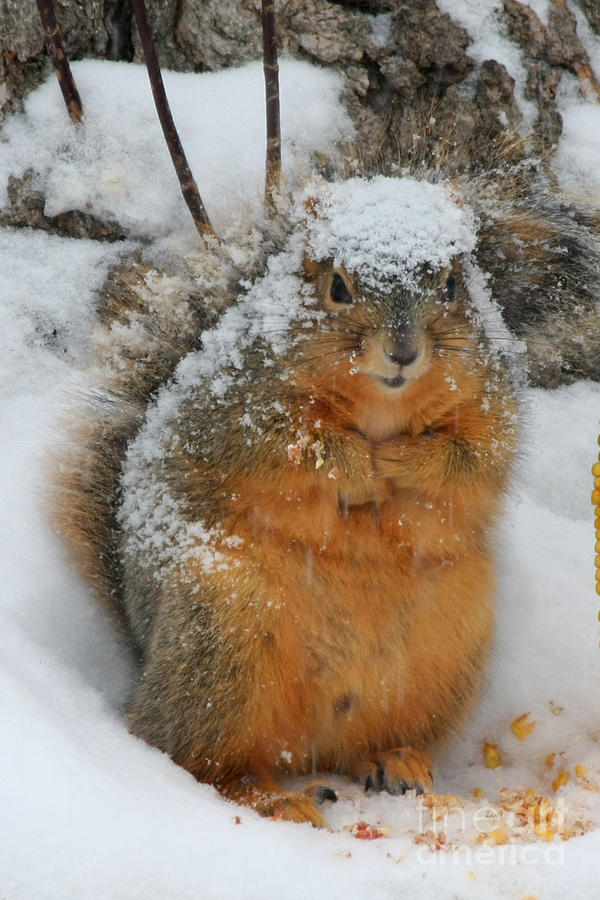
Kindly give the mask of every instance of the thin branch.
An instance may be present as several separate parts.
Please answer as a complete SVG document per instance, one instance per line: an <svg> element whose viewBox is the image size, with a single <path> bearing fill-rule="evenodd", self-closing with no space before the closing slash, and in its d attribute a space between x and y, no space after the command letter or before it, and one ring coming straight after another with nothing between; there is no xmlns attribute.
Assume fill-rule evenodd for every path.
<svg viewBox="0 0 600 900"><path fill-rule="evenodd" d="M75 84L66 54L60 30L56 18L53 0L37 0L37 4L44 31L47 48L51 56L61 90L70 118L76 122L80 122L83 116L83 109L80 97Z"/></svg>
<svg viewBox="0 0 600 900"><path fill-rule="evenodd" d="M277 58L277 47L274 0L262 0L263 60L263 64L265 83L267 140L266 157L265 202L271 210L275 210L275 195L280 191L281 165L281 143L280 120L279 85L279 70Z"/></svg>
<svg viewBox="0 0 600 900"><path fill-rule="evenodd" d="M166 94L155 48L148 21L144 0L132 0L132 5L141 41L156 109L164 135L179 182L183 197L193 218L197 229L202 236L216 235L200 196L197 185L190 169L173 120Z"/></svg>

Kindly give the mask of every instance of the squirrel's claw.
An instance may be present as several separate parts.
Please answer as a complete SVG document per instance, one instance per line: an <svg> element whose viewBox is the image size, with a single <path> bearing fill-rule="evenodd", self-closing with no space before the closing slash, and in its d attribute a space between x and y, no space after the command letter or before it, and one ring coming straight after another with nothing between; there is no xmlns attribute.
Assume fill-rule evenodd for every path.
<svg viewBox="0 0 600 900"><path fill-rule="evenodd" d="M338 798L336 792L332 789L325 785L319 785L314 792L314 800L320 805L326 802L336 803Z"/></svg>

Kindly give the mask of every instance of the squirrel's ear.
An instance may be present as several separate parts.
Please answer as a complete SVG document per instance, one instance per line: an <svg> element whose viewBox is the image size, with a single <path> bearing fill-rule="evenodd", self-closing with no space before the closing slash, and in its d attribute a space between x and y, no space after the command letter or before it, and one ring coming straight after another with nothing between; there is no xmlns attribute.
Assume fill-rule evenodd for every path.
<svg viewBox="0 0 600 900"><path fill-rule="evenodd" d="M323 260L313 260L305 250L303 257L303 267L306 279L310 281L316 281L323 276L331 272L333 268L333 258L330 257Z"/></svg>
<svg viewBox="0 0 600 900"><path fill-rule="evenodd" d="M303 265L306 278L312 281L316 280L323 269L323 262L316 261L311 258L305 250L303 258ZM317 210L318 198L310 196L305 199L304 204L306 211L306 216L302 219L301 224L305 231L309 231L309 222L317 218Z"/></svg>
<svg viewBox="0 0 600 900"><path fill-rule="evenodd" d="M321 263L310 258L306 251L303 256L303 266L306 277L310 280L315 280L317 277L321 269Z"/></svg>
<svg viewBox="0 0 600 900"><path fill-rule="evenodd" d="M438 283L442 286L444 286L450 276L454 276L457 280L461 275L462 269L460 259L455 258L450 265L439 271L437 278Z"/></svg>

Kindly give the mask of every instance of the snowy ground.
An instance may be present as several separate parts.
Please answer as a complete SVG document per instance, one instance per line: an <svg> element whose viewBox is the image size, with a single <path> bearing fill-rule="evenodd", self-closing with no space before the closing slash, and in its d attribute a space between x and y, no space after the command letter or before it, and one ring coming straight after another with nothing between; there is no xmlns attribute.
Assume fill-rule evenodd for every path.
<svg viewBox="0 0 600 900"><path fill-rule="evenodd" d="M370 796L342 779L327 780L339 789L340 801L326 811L331 831L265 820L237 808L128 733L120 712L134 674L128 650L85 586L70 571L43 515L43 458L65 398L76 384L94 314L94 291L124 247L0 229L0 570L2 574L0 672L0 897L28 900L83 898L91 900L322 898L597 898L600 869L600 657L593 576L593 518L589 498L599 425L600 385L579 384L550 393L530 390L524 398L522 457L498 541L499 598L497 634L485 691L465 730L436 754L438 791L456 796L462 805L435 826L428 810L413 797ZM0 148L0 192L9 176L33 165L48 199L48 213L75 207L117 216L134 238L151 238L160 246L193 248L196 234L187 221L154 120L144 72L136 67L89 62L74 67L89 119L82 137L74 134L63 112L57 86L49 81L29 99L26 117L8 121ZM166 83L204 199L218 227L258 209L263 152L260 65L218 75L171 75ZM340 80L296 63L283 68L287 172L292 183L308 169L310 147L328 152L349 127L337 104ZM567 138L560 147L561 171L570 188L600 194L600 186L586 180L585 156L600 140L600 109L582 101L568 84L561 99ZM553 809L565 816L549 823L557 833L551 843L511 820L503 787L549 796ZM524 741L512 734L510 723L525 712L537 725ZM498 745L502 765L492 770L484 765L484 742ZM447 833L447 849L429 850L436 837L414 838L436 829ZM376 829L373 840L358 840L355 834L361 820ZM569 773L569 783L555 790L552 785L561 770ZM459 4L466 22L472 3ZM209 131L211 116L222 131Z"/></svg>

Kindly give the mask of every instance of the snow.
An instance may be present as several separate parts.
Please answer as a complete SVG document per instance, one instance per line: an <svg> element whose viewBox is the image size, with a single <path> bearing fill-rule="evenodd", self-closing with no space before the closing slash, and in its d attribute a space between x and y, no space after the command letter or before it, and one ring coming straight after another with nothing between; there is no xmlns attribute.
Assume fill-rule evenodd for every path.
<svg viewBox="0 0 600 900"><path fill-rule="evenodd" d="M0 229L0 257L2 261L2 279L0 283L0 329L3 335L3 354L0 362L1 394L12 392L12 379L18 378L21 387L44 386L46 378L60 377L74 360L75 348L84 344L94 317L90 291L101 288L109 264L116 261L129 245L102 245L93 241L69 242L43 232L28 232L25 243L22 232ZM49 345L53 345L55 353L48 353ZM81 302L87 296L88 302Z"/></svg>
<svg viewBox="0 0 600 900"><path fill-rule="evenodd" d="M4 736L0 746L0 894L7 897L106 900L265 898L524 898L597 898L600 801L594 786L600 783L600 658L593 574L593 535L590 467L597 455L600 385L583 382L551 392L528 390L523 399L523 444L498 538L498 625L485 688L462 733L436 752L437 790L460 797L465 811L448 816L447 833L462 852L437 851L413 843L414 832L432 828L430 815L414 797L373 796L341 778L326 779L339 791L339 803L324 810L332 831L263 819L228 802L129 733L121 713L135 676L129 649L109 616L71 569L44 513L45 455L60 433L61 410L80 385L98 289L108 268L126 248L8 229L0 230L1 277L0 286L0 550L1 593L0 702ZM51 80L28 98L25 115L7 122L0 150L0 183L32 164L54 213L67 201L118 217L146 241L174 233L185 247L194 241L149 111L145 72L134 66L86 62L74 66L90 131L77 136L63 116L58 89ZM263 153L259 147L262 118L249 99L260 70L256 64L234 73L168 76L167 85L196 176L218 225L258 207ZM577 819L592 823L590 832L570 840L488 847L473 842L482 806L500 810L498 791L502 788L528 788L564 802L567 827ZM330 151L348 123L336 100L341 80L315 68L290 63L291 90L307 92L287 106L288 180L301 182L313 146ZM295 293L294 248L273 259L270 273L288 297ZM362 842L344 827L362 820L387 828L387 837ZM265 296L255 287L231 334L249 326ZM512 735L509 723L527 711L537 727L525 742ZM486 739L499 745L503 765L486 769L481 750ZM218 107L219 133L207 135L203 96ZM570 158L583 169L587 145L566 137ZM180 368L180 383L200 376L197 358ZM555 794L550 784L563 767L571 780ZM586 765L588 784L574 776L576 764ZM242 163L250 131L257 148ZM586 134L600 131L591 113ZM439 202L450 202L441 187L434 193ZM552 770L543 760L557 753ZM469 238L458 217L458 235Z"/></svg>
<svg viewBox="0 0 600 900"><path fill-rule="evenodd" d="M369 20L371 27L371 40L376 47L383 47L393 44L392 12L385 12L369 16Z"/></svg>
<svg viewBox="0 0 600 900"><path fill-rule="evenodd" d="M568 195L580 201L588 203L592 209L597 206L600 196L600 175L597 164L598 141L597 137L600 126L600 105L586 101L581 95L579 83L575 77L565 72L557 93L557 106L563 120L563 131L558 144L554 166L562 189Z"/></svg>
<svg viewBox="0 0 600 900"><path fill-rule="evenodd" d="M51 80L27 98L24 116L14 116L4 127L0 153L0 192L6 189L6 172L20 177L30 166L37 172L35 183L46 196L45 213L52 216L71 208L118 220L132 235L154 237L175 232L195 232L182 198L155 112L145 68L116 62L89 60L72 64L73 74L84 103L85 120L82 128L70 122L60 94ZM236 218L256 219L262 201L264 174L264 83L261 63L255 62L236 70L205 74L201 80L192 74L167 72L162 73L174 120L206 207L218 231L226 227ZM301 178L309 169L312 151L333 154L337 140L351 136L352 124L337 102L343 77L294 60L282 60L280 67L284 177Z"/></svg>

